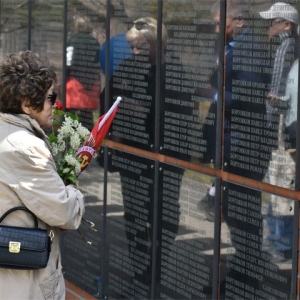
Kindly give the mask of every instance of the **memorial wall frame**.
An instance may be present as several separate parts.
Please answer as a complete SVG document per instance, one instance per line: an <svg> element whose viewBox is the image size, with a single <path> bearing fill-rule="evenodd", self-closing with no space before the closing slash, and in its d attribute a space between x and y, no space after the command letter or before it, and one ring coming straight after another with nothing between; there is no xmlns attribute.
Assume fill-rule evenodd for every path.
<svg viewBox="0 0 300 300"><path fill-rule="evenodd" d="M269 39L268 28L282 24L259 13L268 11L275 1L263 0L222 0L216 4L216 0L103 0L99 1L77 0L0 0L0 53L30 50L49 57L57 67L59 80L57 88L58 96L66 110L76 113L83 124L91 129L98 117L107 111L118 96L123 98L111 127L96 157L79 178L79 186L86 199L86 218L94 222L98 231L94 232L81 225L79 231L92 245L87 244L75 230L62 232L61 246L66 280L98 299L213 299L234 298L253 299L295 299L299 294L298 246L300 186L299 97L298 37L290 33L291 43L280 83L280 95L271 103L273 68L280 39ZM284 0L288 12L291 5L300 11L300 0ZM235 24L235 31L228 33L228 26ZM243 6L231 5L232 1L241 1Z"/></svg>

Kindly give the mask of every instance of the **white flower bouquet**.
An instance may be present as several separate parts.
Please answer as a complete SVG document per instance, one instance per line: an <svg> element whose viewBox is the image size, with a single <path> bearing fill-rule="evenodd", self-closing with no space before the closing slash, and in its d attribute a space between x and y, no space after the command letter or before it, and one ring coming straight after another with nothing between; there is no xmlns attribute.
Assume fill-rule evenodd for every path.
<svg viewBox="0 0 300 300"><path fill-rule="evenodd" d="M120 101L123 99L119 96L108 112L99 118L91 132L80 123L77 116L69 112L63 112L63 105L58 101L55 102L56 106L53 110L53 121L52 132L49 136L49 140L54 158L57 166L57 172L66 185L69 184L78 185L78 177L95 155L95 153L99 148L110 126L117 111ZM94 227L94 223L82 217L82 223L94 231L98 231ZM82 237L88 244L92 244L82 234L78 228L77 230Z"/></svg>
<svg viewBox="0 0 300 300"><path fill-rule="evenodd" d="M107 113L99 117L91 132L80 123L77 116L68 112L64 112L62 104L58 101L56 101L56 109L55 107L52 115L65 118L60 127L59 125L61 120L53 119L53 128L52 132L49 136L49 139L54 157L57 165L58 173L65 183L77 185L78 183L77 178L87 166L99 148L108 131L116 113L120 102L122 98L118 97ZM57 134L55 133L54 126L58 125Z"/></svg>
<svg viewBox="0 0 300 300"><path fill-rule="evenodd" d="M57 130L57 133L53 129L51 134L49 136L49 140L54 158L57 166L57 171L60 176L65 184L73 184L77 186L78 182L77 177L81 169L80 162L82 159L76 156L78 150L83 144L87 138L90 134L90 131L81 124L78 120L78 116L55 108L53 114L55 116L63 116L63 121L61 125ZM53 125L59 121L55 118Z"/></svg>

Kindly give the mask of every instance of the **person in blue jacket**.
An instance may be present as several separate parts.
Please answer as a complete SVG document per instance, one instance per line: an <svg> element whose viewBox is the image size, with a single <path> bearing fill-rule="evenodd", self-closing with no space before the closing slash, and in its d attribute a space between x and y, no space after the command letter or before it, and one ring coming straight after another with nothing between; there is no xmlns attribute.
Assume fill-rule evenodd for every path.
<svg viewBox="0 0 300 300"><path fill-rule="evenodd" d="M262 121L266 113L266 106L265 101L271 76L269 53L265 43L247 21L250 12L243 1L228 0L226 10L224 57L224 69L223 90L218 89L218 69L211 78L212 85L217 90L213 97L215 101L223 101L224 112L223 121L223 169L227 172L260 181L264 178L268 164L268 159L259 158L266 164L254 169L256 165L250 162L251 153L255 150L254 146L261 150L262 144L261 138L251 144L250 136L260 137L260 134L254 134L252 130L263 131L263 127L253 125L254 115L259 113ZM261 233L261 226L256 224L242 221L249 216L244 215L241 204L230 204L230 195L225 191L222 198L222 218L228 227L228 232L231 244L235 250L234 254L226 258L232 266L236 261L244 262L247 246L241 244L237 238L236 230L245 234L247 241L249 236L254 237L257 241L258 249L260 249ZM248 268L246 264L239 271L232 267L226 275L224 280L221 284L220 293L224 295L228 286L228 282L230 278L257 288L259 282L247 275ZM234 192L238 194L247 194L247 199L239 202L247 205L250 197L257 200L257 208L248 210L261 215L261 191L247 188L241 185L233 185ZM211 8L212 16L215 23L215 32L221 34L220 27L220 3L219 1ZM213 186L208 192L210 196L214 188ZM238 155L242 160L235 159ZM263 61L267 65L260 65Z"/></svg>
<svg viewBox="0 0 300 300"><path fill-rule="evenodd" d="M109 78L112 77L116 69L124 60L132 55L131 49L126 37L127 26L122 22L120 18L115 16L115 8L111 4L110 10L111 14L110 25L110 45L109 50L110 54L109 65ZM101 46L99 54L99 58L101 67L104 74L106 74L107 70L106 58L107 42L105 41Z"/></svg>
<svg viewBox="0 0 300 300"><path fill-rule="evenodd" d="M247 140L243 135L252 125L253 117L253 113L258 113L263 117L266 113L266 108L265 99L268 85L271 80L270 54L266 45L259 35L254 32L247 20L248 13L246 6L240 6L238 1L228 1L225 32L225 62L224 71L225 75L224 96L225 107L224 130L224 149L223 164L226 171L260 181L264 178L267 168L267 163L256 169L247 169L242 167L243 160L238 164L235 163L234 154L238 154L248 158L250 156L246 151L237 153L233 146L237 145L241 148L251 148L244 145ZM219 32L220 11L217 6L212 16L216 22L216 32ZM217 72L212 77L212 85L217 88ZM262 140L254 140L260 152ZM264 35L262 39L268 40ZM262 61L266 64L261 66ZM245 120L242 124L240 119ZM260 93L253 93L258 90ZM222 98L218 95L218 100ZM246 127L245 131L242 129Z"/></svg>

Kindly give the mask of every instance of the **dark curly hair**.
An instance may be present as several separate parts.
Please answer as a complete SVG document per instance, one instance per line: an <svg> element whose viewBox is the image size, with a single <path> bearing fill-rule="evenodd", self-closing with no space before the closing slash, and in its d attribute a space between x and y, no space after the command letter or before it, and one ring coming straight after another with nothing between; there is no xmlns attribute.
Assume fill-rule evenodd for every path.
<svg viewBox="0 0 300 300"><path fill-rule="evenodd" d="M47 58L41 59L39 55L30 51L23 51L25 52L4 54L1 59L0 64L0 112L18 114L24 113L22 110L22 104L25 100L29 100L29 105L35 110L39 112L43 110L46 93L57 80L57 76L56 69L52 63L51 64Z"/></svg>

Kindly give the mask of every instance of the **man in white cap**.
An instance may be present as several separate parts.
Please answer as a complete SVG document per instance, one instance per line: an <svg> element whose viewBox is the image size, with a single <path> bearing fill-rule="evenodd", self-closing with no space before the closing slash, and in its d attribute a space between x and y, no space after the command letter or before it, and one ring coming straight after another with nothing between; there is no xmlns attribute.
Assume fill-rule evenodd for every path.
<svg viewBox="0 0 300 300"><path fill-rule="evenodd" d="M277 98L284 97L287 75L293 63L297 59L298 53L298 35L297 31L299 23L299 16L297 10L289 4L281 2L277 2L271 6L269 10L265 11L259 13L262 18L269 21L269 28L268 32L269 38L279 43L279 45L276 51L275 59L274 63L271 87L269 98L275 97Z"/></svg>
<svg viewBox="0 0 300 300"><path fill-rule="evenodd" d="M277 2L271 6L269 10L265 11L259 13L262 18L270 20L277 20L275 19L285 20L289 21L295 24L298 24L299 20L298 12L294 7L289 4L282 2Z"/></svg>
<svg viewBox="0 0 300 300"><path fill-rule="evenodd" d="M273 151L269 169L269 179L271 184L290 189L295 189L295 163L296 131L298 99L298 47L299 41L298 32L299 18L298 11L288 3L279 2L272 5L269 10L258 13L264 19L270 21L268 32L269 38L273 41L279 43L276 51L273 69L271 86L268 97L270 101L267 107L269 112L270 128L267 130L274 130L275 136L278 140L278 149ZM269 251L272 256L273 262L278 263L291 258L292 254L294 209L294 204L292 200L274 195L271 195L267 218L269 233L263 248Z"/></svg>
<svg viewBox="0 0 300 300"><path fill-rule="evenodd" d="M261 17L269 22L268 27L268 35L272 42L277 45L273 67L271 84L268 96L270 101L267 104L267 109L269 120L269 130L271 130L271 126L277 132L272 136L277 137L279 123L277 120L276 127L274 121L275 119L279 120L279 114L290 114L288 110L295 109L292 105L291 101L286 97L286 83L290 80L288 75L293 64L298 57L299 53L299 37L298 33L299 17L298 11L294 7L289 4L281 2L277 2L271 6L269 10L265 11L259 13ZM296 131L286 121L285 123L285 133L288 137L288 141L285 141L285 149L294 149L296 146ZM285 118L285 121L289 120Z"/></svg>

